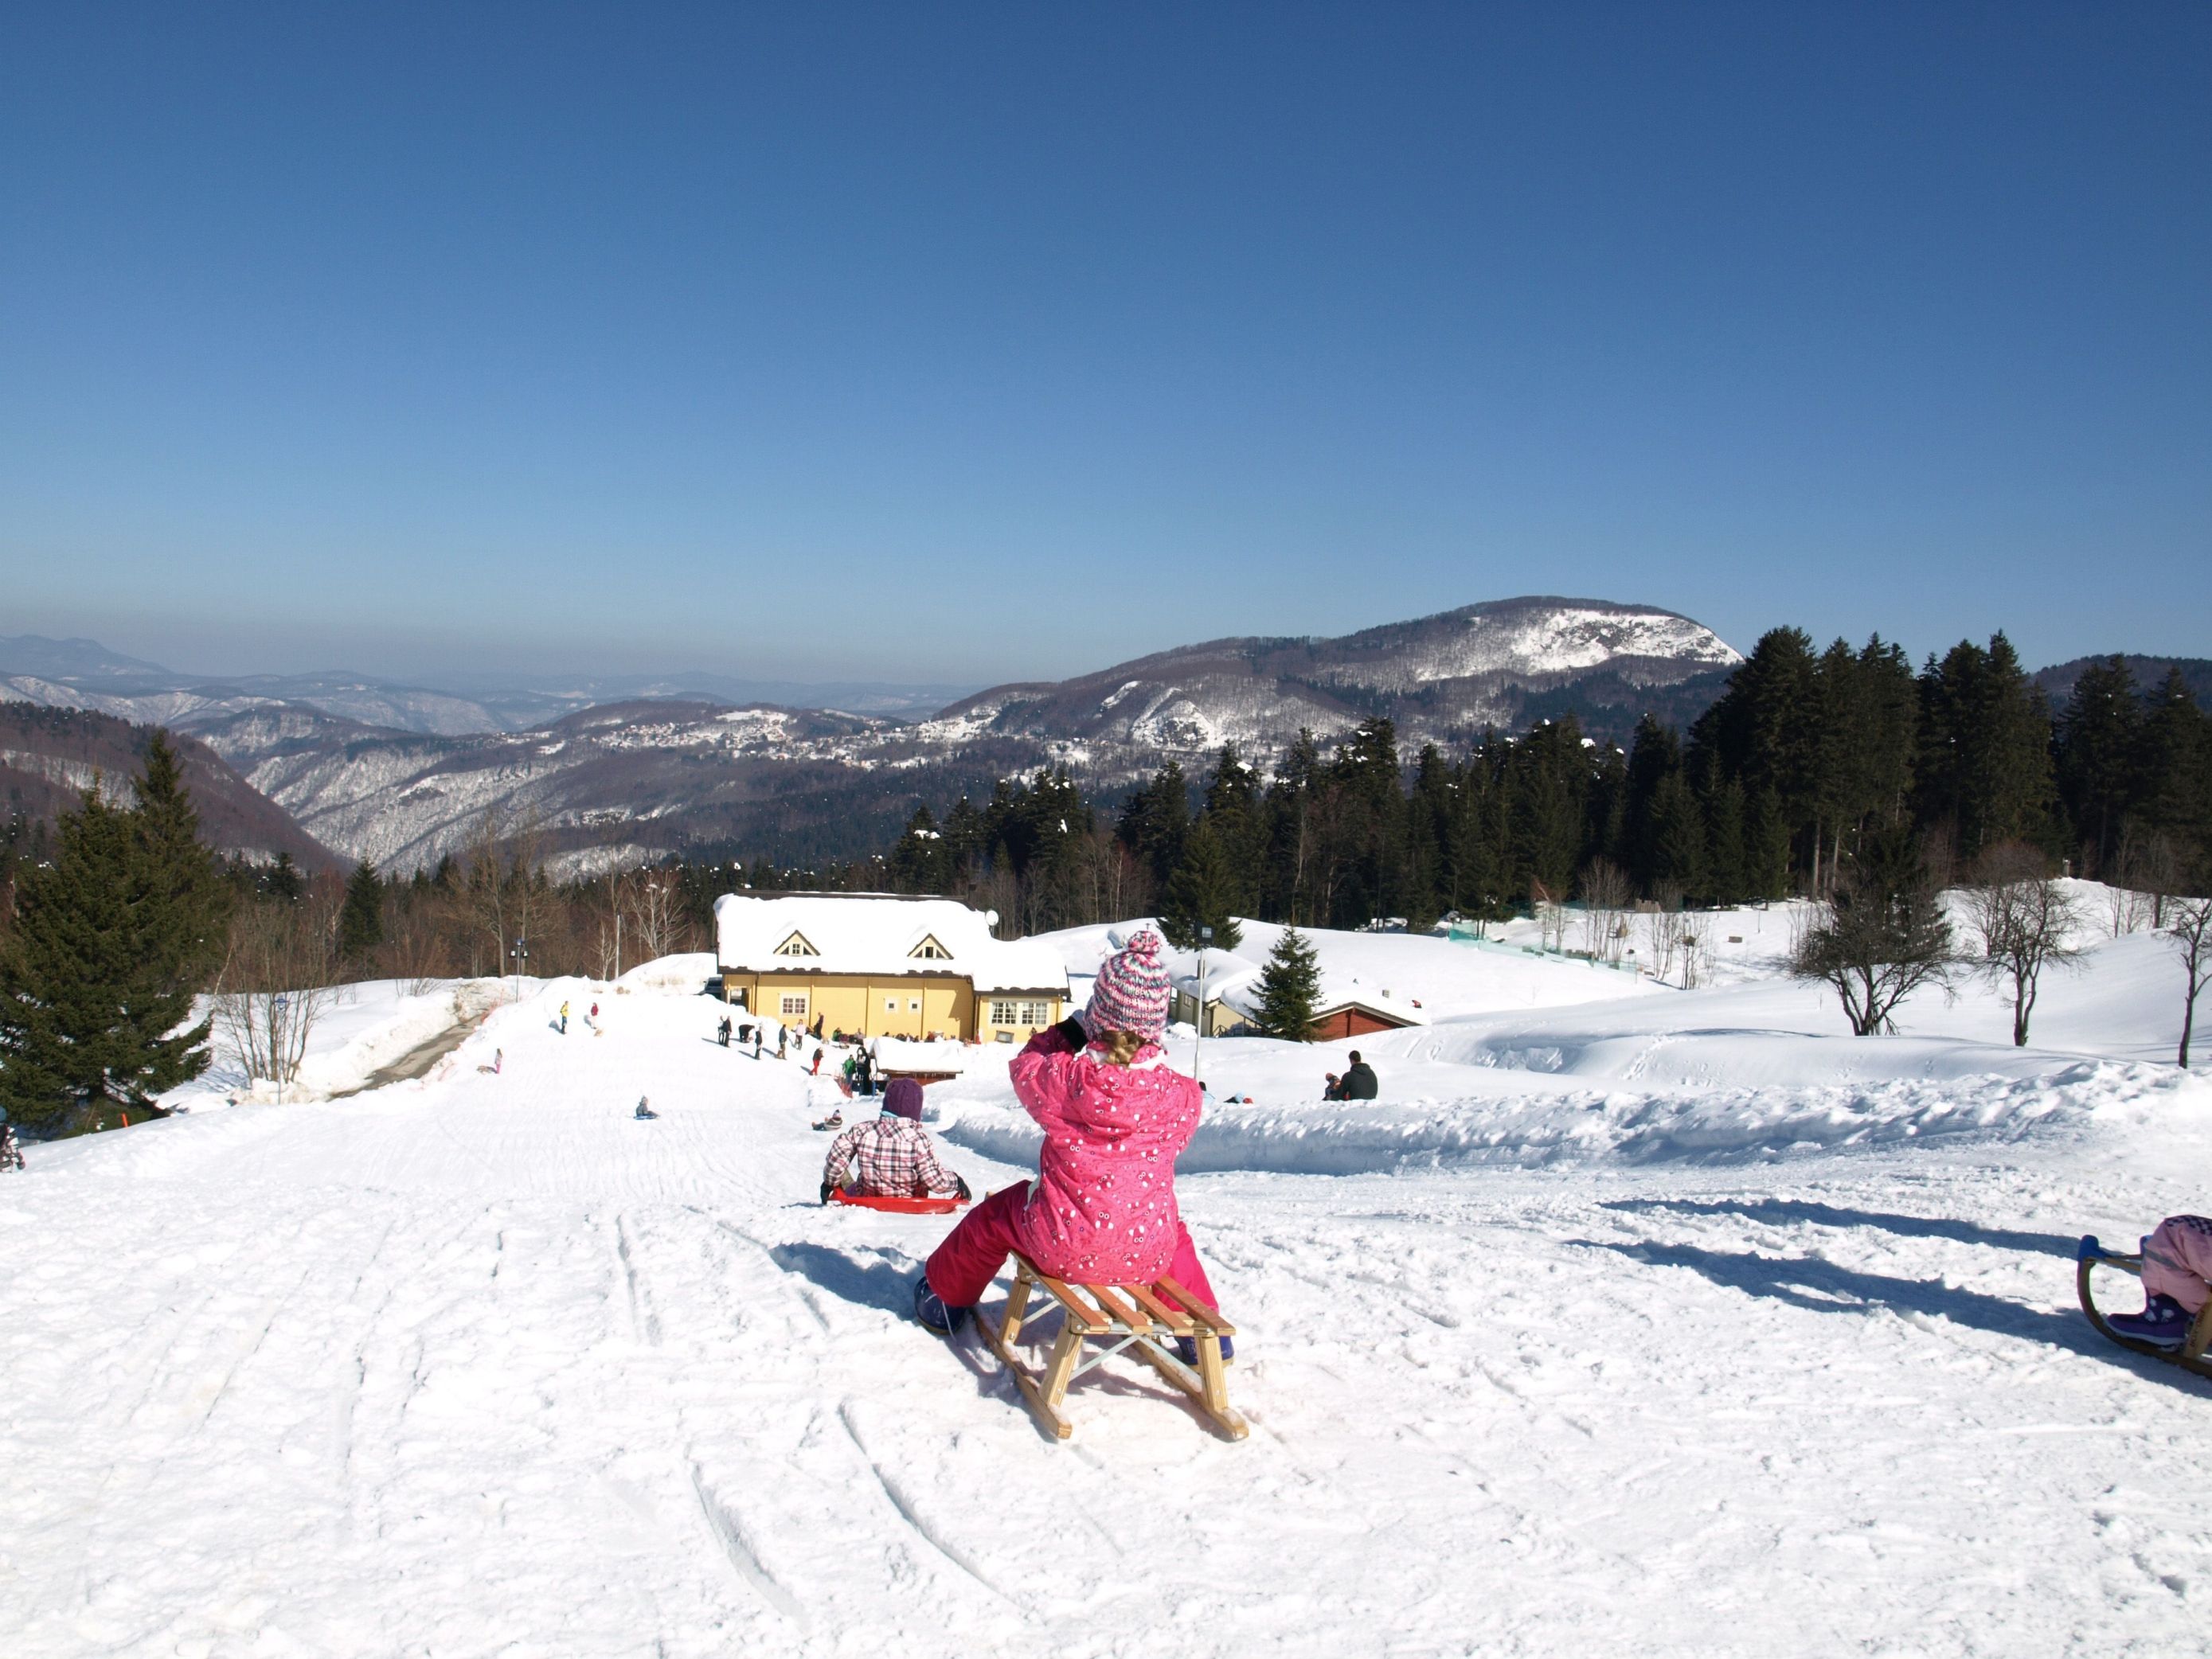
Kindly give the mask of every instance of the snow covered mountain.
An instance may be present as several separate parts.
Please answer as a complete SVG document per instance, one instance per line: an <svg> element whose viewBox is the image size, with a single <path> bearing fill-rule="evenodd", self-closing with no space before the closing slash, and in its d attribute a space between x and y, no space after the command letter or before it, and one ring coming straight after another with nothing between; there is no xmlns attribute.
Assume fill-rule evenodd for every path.
<svg viewBox="0 0 2212 1659"><path fill-rule="evenodd" d="M1264 763L1306 726L1325 740L1376 713L1393 715L1408 743L1515 724L1533 708L1582 707L1600 731L1623 733L1643 709L1680 696L1701 708L1738 655L1706 628L1671 612L1583 600L1523 599L1480 605L1334 639L1232 640L1182 648L1054 685L1003 686L918 720L757 703L656 700L604 703L526 730L404 731L372 701L358 718L293 702L207 702L188 721L252 782L331 847L402 871L431 864L465 845L488 808L541 823L557 871L574 872L718 848L794 860L861 854L891 841L916 799L989 790L1000 777L1063 763L1106 790L1152 771L1170 754L1195 759L1231 738Z"/></svg>
<svg viewBox="0 0 2212 1659"><path fill-rule="evenodd" d="M1325 735L1377 714L1392 716L1405 738L1443 738L1518 723L1533 696L1575 689L1595 707L1647 702L1639 694L1710 676L1715 683L1742 658L1708 628L1670 611L1593 600L1534 597L1486 603L1334 639L1238 638L1178 648L1055 684L1001 685L953 706L932 724L949 733L963 731L1169 751L1208 750L1230 739L1261 755L1276 751L1304 726Z"/></svg>

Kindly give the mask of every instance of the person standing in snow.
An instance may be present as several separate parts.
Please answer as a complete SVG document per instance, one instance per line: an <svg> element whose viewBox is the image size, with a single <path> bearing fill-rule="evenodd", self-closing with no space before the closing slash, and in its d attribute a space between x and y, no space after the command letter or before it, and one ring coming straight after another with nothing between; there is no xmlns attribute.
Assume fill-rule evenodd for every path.
<svg viewBox="0 0 2212 1659"><path fill-rule="evenodd" d="M874 1066L873 1057L864 1047L860 1052L856 1066L855 1082L857 1091L862 1097L872 1097L875 1094Z"/></svg>
<svg viewBox="0 0 2212 1659"><path fill-rule="evenodd" d="M2142 1243L2142 1279L2147 1303L2142 1314L2110 1316L2106 1322L2121 1335L2163 1346L2179 1346L2186 1338L2195 1316L2212 1297L2212 1218L2184 1214L2166 1218Z"/></svg>
<svg viewBox="0 0 2212 1659"><path fill-rule="evenodd" d="M1159 937L1147 929L1103 963L1084 1012L1037 1034L1012 1061L1009 1074L1018 1099L1044 1131L1036 1178L995 1193L970 1212L929 1258L914 1293L916 1318L947 1335L963 1326L1011 1251L1018 1250L1046 1274L1079 1283L1146 1283L1170 1275L1209 1306L1218 1306L1175 1201L1174 1163L1198 1126L1203 1097L1196 1081L1168 1067L1162 1043L1169 1009L1170 983Z"/></svg>
<svg viewBox="0 0 2212 1659"><path fill-rule="evenodd" d="M819 1046L813 1050L809 1073L809 1076L818 1077L820 1066L823 1058L823 1051Z"/></svg>
<svg viewBox="0 0 2212 1659"><path fill-rule="evenodd" d="M1351 1051L1348 1057L1351 1063L1340 1081L1339 1098L1348 1100L1373 1100L1378 1097L1379 1085L1376 1074L1363 1060L1358 1051Z"/></svg>
<svg viewBox="0 0 2212 1659"><path fill-rule="evenodd" d="M720 1023L718 1029L718 1040L720 1046L727 1048L730 1044L732 1029L732 1019L726 1015Z"/></svg>
<svg viewBox="0 0 2212 1659"><path fill-rule="evenodd" d="M887 1087L879 1116L842 1133L833 1142L825 1160L821 1188L823 1203L829 1203L833 1190L842 1187L856 1195L893 1197L970 1196L965 1181L943 1169L930 1138L920 1121L924 1100L921 1084L910 1079L898 1079Z"/></svg>
<svg viewBox="0 0 2212 1659"><path fill-rule="evenodd" d="M788 1028L779 1026L777 1058L781 1060L787 1058L788 1035Z"/></svg>
<svg viewBox="0 0 2212 1659"><path fill-rule="evenodd" d="M564 1000L558 1011L558 1028L560 1034L565 1036L569 1016L569 1003Z"/></svg>
<svg viewBox="0 0 2212 1659"><path fill-rule="evenodd" d="M0 1108L0 1171L21 1170L26 1165L12 1126L9 1123L6 1111Z"/></svg>

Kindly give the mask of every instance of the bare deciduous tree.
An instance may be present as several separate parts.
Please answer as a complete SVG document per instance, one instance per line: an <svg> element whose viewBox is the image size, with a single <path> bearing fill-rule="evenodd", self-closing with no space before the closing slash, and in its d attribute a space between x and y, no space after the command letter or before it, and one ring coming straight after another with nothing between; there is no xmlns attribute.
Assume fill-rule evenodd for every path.
<svg viewBox="0 0 2212 1659"><path fill-rule="evenodd" d="M1625 872L1610 860L1601 857L1593 859L1582 875L1581 888L1584 905L1583 930L1586 948L1595 961L1618 962L1626 946L1627 933L1623 919L1630 901L1630 883Z"/></svg>
<svg viewBox="0 0 2212 1659"><path fill-rule="evenodd" d="M1966 917L1982 951L1976 970L2008 989L2013 1008L2013 1040L2016 1047L2026 1045L2043 969L2054 964L2065 970L2078 965L2081 953L2071 943L2081 918L2062 884L2050 877L2043 854L2016 842L1990 848L1976 864L1977 882L1963 894Z"/></svg>
<svg viewBox="0 0 2212 1659"><path fill-rule="evenodd" d="M1663 880L1655 885L1651 903L1642 910L1644 922L1644 955L1641 965L1643 972L1664 982L1670 981L1675 972L1685 926L1682 915L1686 895L1680 883Z"/></svg>
<svg viewBox="0 0 2212 1659"><path fill-rule="evenodd" d="M2201 992L2212 979L2212 896L2187 896L2170 898L2166 904L2166 919L2162 929L2181 958L2185 975L2185 1012L2177 1061L2185 1071L2189 1066L2195 1006Z"/></svg>
<svg viewBox="0 0 2212 1659"><path fill-rule="evenodd" d="M681 873L671 868L635 872L625 881L625 923L638 962L675 954L689 948L690 922L684 912Z"/></svg>
<svg viewBox="0 0 2212 1659"><path fill-rule="evenodd" d="M234 918L230 945L213 1000L216 1026L250 1082L270 1081L278 1085L279 1097L295 1081L315 1024L337 993L331 982L337 969L329 921L308 902L296 903L260 902L242 906Z"/></svg>

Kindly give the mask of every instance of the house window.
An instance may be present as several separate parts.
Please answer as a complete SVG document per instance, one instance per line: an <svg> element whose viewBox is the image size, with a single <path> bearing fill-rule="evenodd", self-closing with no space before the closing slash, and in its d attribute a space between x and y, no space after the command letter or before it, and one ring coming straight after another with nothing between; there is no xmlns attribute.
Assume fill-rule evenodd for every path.
<svg viewBox="0 0 2212 1659"><path fill-rule="evenodd" d="M1021 1023L1018 1018L1018 1005L1010 1000L994 1000L991 1005L990 1021L994 1026L1012 1027Z"/></svg>
<svg viewBox="0 0 2212 1659"><path fill-rule="evenodd" d="M1050 1005L1042 1002L1025 1002L1020 1005L1020 1024L1039 1028L1047 1023Z"/></svg>
<svg viewBox="0 0 2212 1659"><path fill-rule="evenodd" d="M1035 1028L1042 1026L1048 1023L1050 1009L1049 1003L1033 1001L994 1000L991 1005L990 1022L994 1026L1006 1027L1026 1026Z"/></svg>
<svg viewBox="0 0 2212 1659"><path fill-rule="evenodd" d="M807 1012L808 999L805 994L784 994L781 999L781 1012L782 1016L804 1018Z"/></svg>
<svg viewBox="0 0 2212 1659"><path fill-rule="evenodd" d="M776 947L775 954L784 957L818 957L819 953L802 934L795 932Z"/></svg>
<svg viewBox="0 0 2212 1659"><path fill-rule="evenodd" d="M908 953L911 957L929 960L951 960L951 954L933 935L926 938Z"/></svg>
<svg viewBox="0 0 2212 1659"><path fill-rule="evenodd" d="M897 1006L897 1000L893 997L884 999L884 1012L888 1013L893 1013L896 1012Z"/></svg>
<svg viewBox="0 0 2212 1659"><path fill-rule="evenodd" d="M922 1002L921 998L908 998L908 1012L919 1013L922 1008Z"/></svg>

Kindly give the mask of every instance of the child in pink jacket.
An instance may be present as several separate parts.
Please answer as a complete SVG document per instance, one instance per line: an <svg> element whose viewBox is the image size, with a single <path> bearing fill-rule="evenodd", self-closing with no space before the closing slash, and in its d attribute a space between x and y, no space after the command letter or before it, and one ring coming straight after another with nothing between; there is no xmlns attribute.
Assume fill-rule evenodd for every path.
<svg viewBox="0 0 2212 1659"><path fill-rule="evenodd" d="M916 1288L915 1313L923 1323L946 1334L962 1327L1011 1252L1017 1249L1046 1274L1079 1283L1149 1283L1166 1274L1212 1307L1216 1301L1176 1208L1173 1163L1196 1128L1203 1097L1197 1082L1167 1067L1162 1047L1170 989L1158 935L1146 930L1103 964L1085 1012L1033 1037L1009 1068L1017 1097L1044 1132L1036 1179L996 1192L969 1214L930 1257Z"/></svg>
<svg viewBox="0 0 2212 1659"><path fill-rule="evenodd" d="M2187 1336L2195 1316L2212 1297L2212 1218L2193 1215L2167 1217L2142 1243L2141 1275L2147 1304L2142 1314L2114 1316L2106 1322L2120 1334L2166 1346L2179 1346Z"/></svg>

